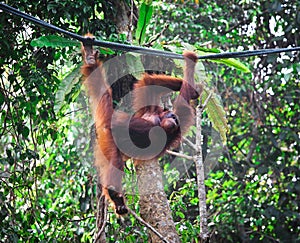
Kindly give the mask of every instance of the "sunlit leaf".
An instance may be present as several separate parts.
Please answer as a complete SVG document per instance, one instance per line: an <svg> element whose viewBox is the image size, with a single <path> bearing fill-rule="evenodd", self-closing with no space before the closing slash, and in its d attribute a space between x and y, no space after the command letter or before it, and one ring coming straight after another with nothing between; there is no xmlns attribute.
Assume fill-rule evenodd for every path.
<svg viewBox="0 0 300 243"><path fill-rule="evenodd" d="M220 59L214 60L212 59L207 61L218 63L221 63L226 65L230 67L232 67L245 73L250 73L250 69L245 65L236 59L230 58L228 59Z"/></svg>
<svg viewBox="0 0 300 243"><path fill-rule="evenodd" d="M188 43L180 43L181 47L179 47L176 45L164 45L164 47L176 53L182 53L182 49L186 50L195 51L197 48L197 53L201 56L212 54L221 53L221 51L215 48L204 48L200 46L194 46ZM241 71L245 73L249 73L251 72L249 68L244 64L238 60L233 58L229 58L227 59L206 59L206 61L218 63L221 63Z"/></svg>
<svg viewBox="0 0 300 243"><path fill-rule="evenodd" d="M180 217L182 219L186 218L185 217L185 216L182 212L178 211L176 211L176 215Z"/></svg>
<svg viewBox="0 0 300 243"><path fill-rule="evenodd" d="M143 44L144 43L146 30L152 16L153 12L153 10L152 1L148 1L147 3L145 2L142 3L140 10L136 33L135 35L137 40L139 44Z"/></svg>
<svg viewBox="0 0 300 243"><path fill-rule="evenodd" d="M241 62L236 59L232 58L227 58L229 59L206 59L206 61L218 63L221 63L233 68L234 68L241 71L245 73L250 73L250 69L245 65ZM206 52L200 51L201 52L197 52L201 55L199 56L206 55L220 53L218 50L214 49L206 49Z"/></svg>

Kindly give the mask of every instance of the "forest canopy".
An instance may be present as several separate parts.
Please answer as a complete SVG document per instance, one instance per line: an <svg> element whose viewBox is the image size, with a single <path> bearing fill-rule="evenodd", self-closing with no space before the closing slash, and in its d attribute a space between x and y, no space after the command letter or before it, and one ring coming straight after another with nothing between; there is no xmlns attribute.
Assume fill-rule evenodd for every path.
<svg viewBox="0 0 300 243"><path fill-rule="evenodd" d="M92 120L87 97L80 81L79 69L81 64L80 43L60 34L14 16L0 10L1 41L0 56L0 117L1 121L0 134L0 237L5 242L39 242L44 241L71 242L93 242L96 231L96 172L93 166L91 143ZM204 80L207 90L215 92L212 106L204 111L202 122L203 142L202 146L206 176L205 181L208 216L209 240L215 242L294 242L300 241L300 167L299 163L300 117L300 72L299 51L238 59L200 62L197 76ZM184 49L195 49L199 55L214 53L300 46L300 1L245 1L146 1L148 9L142 11L143 1L73 1L69 0L51 1L21 1L7 0L7 4L59 27L83 35L89 31L103 41L138 45L180 53ZM160 165L163 171L165 192L168 197L176 229L182 242L199 242L199 213L195 166L184 159L178 159L182 168L172 166L173 155L167 155L160 159ZM121 81L113 84L115 106L127 102L125 93L132 89L132 81L145 67L180 75L179 64L174 61L164 61L125 55L124 59L118 58L118 65L110 66L110 73L117 73L126 63L128 72ZM145 242L149 239L144 227L130 214L122 222L118 222L113 210L109 208L106 230L106 242ZM128 162L126 173L127 204L134 210L139 210L133 166ZM106 48L100 48L100 56L104 59L121 54ZM138 22L141 13L146 15L144 25ZM187 138L194 138L195 127L187 133ZM48 47L39 43L42 37L47 39L41 43L49 42Z"/></svg>

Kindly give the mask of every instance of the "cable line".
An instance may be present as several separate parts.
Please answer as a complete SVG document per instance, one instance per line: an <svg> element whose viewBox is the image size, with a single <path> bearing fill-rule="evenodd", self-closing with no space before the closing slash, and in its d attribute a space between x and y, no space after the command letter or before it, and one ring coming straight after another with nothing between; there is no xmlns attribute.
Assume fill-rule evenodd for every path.
<svg viewBox="0 0 300 243"><path fill-rule="evenodd" d="M88 39L82 36L58 27L36 18L32 16L10 6L0 2L0 9L14 15L18 16L36 24L54 31L71 37L83 43L112 49L117 50L129 52L133 52L157 56L162 56L167 58L178 59L183 59L183 55L174 53L167 51L158 50L156 49L143 47L118 43L113 43L113 42ZM203 55L197 58L203 60L206 59L214 59L237 58L274 54L286 52L300 51L300 47L291 47L289 48L283 48L265 49L248 51L230 52L219 53Z"/></svg>

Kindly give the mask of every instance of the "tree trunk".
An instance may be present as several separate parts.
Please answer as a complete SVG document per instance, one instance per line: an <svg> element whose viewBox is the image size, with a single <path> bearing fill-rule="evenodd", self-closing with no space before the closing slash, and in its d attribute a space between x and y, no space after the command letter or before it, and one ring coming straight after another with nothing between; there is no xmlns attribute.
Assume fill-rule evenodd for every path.
<svg viewBox="0 0 300 243"><path fill-rule="evenodd" d="M161 169L157 160L153 160L143 162L136 161L135 165L140 199L139 203L140 207L140 212L141 216L145 221L151 225L163 236L170 242L180 242L179 236L176 231L170 208L164 189L162 179L162 174ZM163 242L156 234L149 230L149 241L154 243Z"/></svg>
<svg viewBox="0 0 300 243"><path fill-rule="evenodd" d="M127 40L131 42L132 40L132 26L134 26L137 24L137 20L138 10L135 4L134 5L134 1L130 1L129 5L127 1L122 0L118 1L114 0L107 0L103 6L104 9L105 19L112 21L115 25L117 30L117 33L122 34L126 34L127 38Z"/></svg>

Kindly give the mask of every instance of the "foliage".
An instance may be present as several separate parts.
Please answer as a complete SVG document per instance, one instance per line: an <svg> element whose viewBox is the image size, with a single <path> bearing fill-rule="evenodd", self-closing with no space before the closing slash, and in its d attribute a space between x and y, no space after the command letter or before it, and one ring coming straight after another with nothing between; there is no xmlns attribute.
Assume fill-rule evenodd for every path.
<svg viewBox="0 0 300 243"><path fill-rule="evenodd" d="M211 96L207 104L206 108L206 112L209 119L212 123L213 128L220 133L221 139L224 145L226 144L227 138L227 133L229 132L229 128L227 122L226 115L221 103L220 97L215 93L204 88L203 93L203 100L206 100L211 93Z"/></svg>
<svg viewBox="0 0 300 243"><path fill-rule="evenodd" d="M1 13L0 18L1 33L0 66L0 104L1 110L0 149L1 153L0 176L0 239L7 242L57 241L62 242L92 242L95 226L94 212L95 204L95 173L91 165L92 157L89 145L91 120L87 119L89 112L86 98L78 81L70 77L75 77L81 60L78 45L72 42L58 41L57 33L53 33L16 17ZM250 58L240 62L225 60L221 63L204 61L209 89L218 91L225 109L230 129L225 147L217 165L208 176L206 182L208 207L210 212L209 223L212 242L296 242L300 240L299 197L300 193L299 138L299 89L299 58L297 52ZM219 1L153 1L153 14L149 25L138 23L140 30L135 33L142 43L153 43L154 47L182 49L183 43L189 43L199 51L208 52L230 51L299 45L299 26L300 6L298 1L230 1ZM106 40L124 41L124 36L117 35L116 28L107 14L115 14L109 1L22 1L8 0L8 4L58 26L82 34L89 31ZM183 242L197 241L199 224L194 167L183 161L185 169L171 168L173 161L170 156L163 159L166 187L177 228ZM111 210L107 227L108 242L146 242L147 238L144 227L136 223L135 218L127 217L120 225ZM203 125L203 138L207 167L210 149L214 142L212 126L206 116ZM138 211L135 181L127 178L128 204ZM161 36L154 44L152 36ZM134 63L134 58L130 55L127 62ZM45 46L31 40L42 40ZM54 35L54 40L44 39ZM250 67L252 74L245 73ZM131 178L131 169L126 175ZM170 26L162 32L163 27Z"/></svg>
<svg viewBox="0 0 300 243"><path fill-rule="evenodd" d="M252 75L245 75L239 72L230 70L219 64L206 63L206 69L210 74L211 80L218 89L223 100L229 121L230 129L227 147L217 167L207 180L209 208L212 216L210 224L211 229L214 233L211 240L218 242L222 241L237 242L248 241L255 242L259 241L268 242L287 241L296 242L300 236L299 199L299 111L299 90L298 53L286 54L255 58L249 58L252 63ZM174 39L192 43L205 47L236 51L241 50L292 46L299 45L299 1L293 1L283 2L274 0L270 2L256 1L232 1L226 2L216 1L199 5L186 1L184 6L170 1L156 10L165 18L160 18L159 25L153 20L154 28L164 24L170 24L169 29L165 31L162 40L167 41ZM181 31L188 27L189 31L182 36Z"/></svg>
<svg viewBox="0 0 300 243"><path fill-rule="evenodd" d="M35 242L56 240L60 242L77 241L91 242L95 223L94 214L91 203L95 189L91 183L94 173L90 165L91 154L88 149L89 139L88 125L86 115L88 111L84 97L80 96L77 103L60 114L54 113L54 102L56 93L66 65L70 63L79 63L79 58L74 53L75 48L31 48L30 41L48 32L18 18L2 12L1 17L1 47L0 54L1 58L0 103L1 111L0 148L1 152L0 179L0 208L1 222L0 239L6 242ZM84 12L82 17L72 11L83 3L70 3L67 9L57 6L68 2L47 3L38 1L10 1L6 3L46 20L51 18L51 22L59 24L66 28L72 23L78 22L78 18L84 19ZM64 10L69 10L68 17L63 25L59 19L65 14ZM70 104L73 100L69 94L65 98ZM86 112L77 113L75 109L81 109Z"/></svg>

